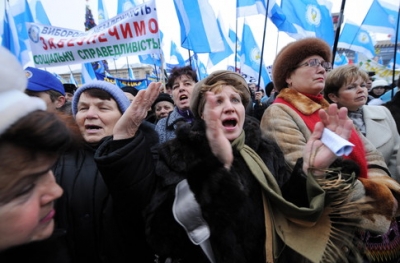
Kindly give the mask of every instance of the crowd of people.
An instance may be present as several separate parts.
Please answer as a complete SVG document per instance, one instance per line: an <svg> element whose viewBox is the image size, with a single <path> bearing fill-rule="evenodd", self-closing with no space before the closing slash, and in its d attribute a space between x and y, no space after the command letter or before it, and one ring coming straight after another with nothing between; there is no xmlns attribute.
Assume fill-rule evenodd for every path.
<svg viewBox="0 0 400 263"><path fill-rule="evenodd" d="M328 44L318 38L306 38L288 44L277 54L273 66L273 81L263 89L253 83L248 83L240 74L226 70L218 70L199 80L195 71L189 66L174 68L165 84L153 81L146 89L138 90L132 87L119 87L109 82L97 80L81 85L63 84L48 71L30 67L23 70L16 59L5 48L0 48L0 112L0 262L143 262L170 263L273 262L278 263L305 262L400 262L399 202L400 198L400 142L397 103L376 101L389 86L380 79L372 81L368 74L352 64L331 69L332 54Z"/></svg>

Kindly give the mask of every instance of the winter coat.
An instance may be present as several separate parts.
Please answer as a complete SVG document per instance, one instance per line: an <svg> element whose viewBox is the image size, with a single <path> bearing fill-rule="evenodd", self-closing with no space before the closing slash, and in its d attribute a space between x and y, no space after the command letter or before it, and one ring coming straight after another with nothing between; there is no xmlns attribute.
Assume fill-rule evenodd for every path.
<svg viewBox="0 0 400 263"><path fill-rule="evenodd" d="M223 165L212 153L206 138L203 120L195 120L192 126L187 124L177 129L177 137L157 147L152 147L150 131L143 131L142 126L133 138L120 141L105 141L96 152L96 161L110 189L114 188L123 190L140 178L157 178L157 188L145 212L147 240L157 254L157 262L203 263L210 262L200 247L192 243L184 229L175 219L172 210L177 184L186 179L201 209L202 214L210 229L210 241L216 262L265 263L265 219L260 185L237 150L233 149L234 161L230 170L226 170ZM301 158L291 175L285 163L283 155L275 142L262 139L258 121L248 116L245 122L244 127L246 137L245 143L258 153L276 179L286 199L300 206L307 205L306 177L302 170ZM286 246L280 254L279 262L308 262L301 256ZM140 198L138 193L124 191L129 197L121 195L115 196L114 202L126 203L119 208L127 207L131 201ZM116 158L109 158L112 154Z"/></svg>
<svg viewBox="0 0 400 263"><path fill-rule="evenodd" d="M183 116L179 114L177 107L174 107L174 110L165 118L160 119L157 123L155 129L159 135L159 139L160 143L162 143L170 140L176 137L175 132L176 129L181 125L187 122Z"/></svg>

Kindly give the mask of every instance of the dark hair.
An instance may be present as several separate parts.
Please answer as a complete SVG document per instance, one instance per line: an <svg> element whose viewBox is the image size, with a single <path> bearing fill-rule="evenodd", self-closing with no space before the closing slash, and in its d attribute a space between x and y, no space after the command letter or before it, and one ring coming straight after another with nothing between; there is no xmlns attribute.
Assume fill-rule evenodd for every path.
<svg viewBox="0 0 400 263"><path fill-rule="evenodd" d="M73 149L79 145L82 140L82 137L74 120L70 115L37 110L21 118L7 129L4 133L0 135L0 151L6 145L10 145L18 147L31 153L32 159L38 154L43 154L50 155L59 154L64 151Z"/></svg>
<svg viewBox="0 0 400 263"><path fill-rule="evenodd" d="M271 93L274 88L274 84L272 81L268 83L265 87L265 93L269 98L271 94Z"/></svg>
<svg viewBox="0 0 400 263"><path fill-rule="evenodd" d="M57 91L53 90L48 90L46 91L42 91L44 92L48 94L50 94L49 95L51 102L55 102L58 98L58 97L63 96L64 98L64 95ZM37 97L37 95L38 91L25 90L25 93L29 96L33 97Z"/></svg>
<svg viewBox="0 0 400 263"><path fill-rule="evenodd" d="M191 66L186 66L182 67L174 67L171 71L170 76L169 74L168 80L166 84L166 88L172 88L173 85L176 79L183 75L185 75L191 78L194 82L198 82L197 74L196 73L192 68Z"/></svg>
<svg viewBox="0 0 400 263"><path fill-rule="evenodd" d="M102 100L109 100L114 99L111 94L104 90L96 88L90 88L83 91L83 93L85 93L89 95L89 96L94 98L98 98Z"/></svg>

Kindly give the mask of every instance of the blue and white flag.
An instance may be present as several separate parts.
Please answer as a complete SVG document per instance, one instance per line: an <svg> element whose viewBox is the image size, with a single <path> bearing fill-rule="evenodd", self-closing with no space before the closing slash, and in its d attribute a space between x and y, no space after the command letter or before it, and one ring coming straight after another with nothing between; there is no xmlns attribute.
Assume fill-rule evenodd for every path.
<svg viewBox="0 0 400 263"><path fill-rule="evenodd" d="M286 16L287 22L291 23L295 28L297 32L294 33L290 32L286 32L291 36L296 39L307 37L316 37L324 40L331 46L333 46L334 40L334 30L331 12L332 3L327 0L298 0L294 1L290 0L281 0L281 9Z"/></svg>
<svg viewBox="0 0 400 263"><path fill-rule="evenodd" d="M396 50L396 58L395 69L399 69L400 67L400 54L399 50ZM389 63L388 62L387 68L392 70L393 68L394 58L392 58Z"/></svg>
<svg viewBox="0 0 400 263"><path fill-rule="evenodd" d="M373 1L362 23L362 27L367 30L373 32L383 33L387 33L393 35L395 34L397 26L397 16L399 7L386 2L381 1L377 0L373 0Z"/></svg>
<svg viewBox="0 0 400 263"><path fill-rule="evenodd" d="M224 45L224 50L219 52L213 52L209 53L209 56L208 67L212 67L216 65L223 60L233 54L232 46L233 47L234 47L234 43L228 43L229 40L230 42L229 36L227 36L223 33L227 31L223 30L222 21L220 17L218 17L217 22L219 31L222 37L222 38Z"/></svg>
<svg viewBox="0 0 400 263"><path fill-rule="evenodd" d="M174 4L180 25L181 39L181 47L192 50L196 53L203 53L218 52L223 50L224 46L221 35L220 35L214 12L208 1L202 0L174 0Z"/></svg>
<svg viewBox="0 0 400 263"><path fill-rule="evenodd" d="M100 24L105 21L109 19L107 10L104 7L104 0L98 0L98 23Z"/></svg>
<svg viewBox="0 0 400 263"><path fill-rule="evenodd" d="M373 58L375 55L375 51L374 44L370 35L366 30L359 26L351 22L347 21L344 25L340 34L337 47L341 48L348 49L364 54L368 58Z"/></svg>
<svg viewBox="0 0 400 263"><path fill-rule="evenodd" d="M147 54L145 55L140 55L139 57L140 63L144 64L148 64L160 67L161 65L161 60L160 55L156 54Z"/></svg>
<svg viewBox="0 0 400 263"><path fill-rule="evenodd" d="M81 72L81 76L82 84L88 83L92 81L97 79L96 76L95 72L91 63L83 63L82 65Z"/></svg>
<svg viewBox="0 0 400 263"><path fill-rule="evenodd" d="M174 65L180 66L184 66L185 65L185 61L182 55L179 51L175 42L173 41L171 41L170 52L170 57L178 63Z"/></svg>
<svg viewBox="0 0 400 263"><path fill-rule="evenodd" d="M198 67L197 68L198 80L200 80L206 78L208 76L207 69L201 60L197 60Z"/></svg>
<svg viewBox="0 0 400 263"><path fill-rule="evenodd" d="M131 68L131 66L130 68L128 64L128 75L130 80L135 80L135 77Z"/></svg>
<svg viewBox="0 0 400 263"><path fill-rule="evenodd" d="M10 10L8 5L7 4L4 16L3 24L3 28L2 41L1 45L7 49L13 54L17 57L20 63L23 64L23 59L20 55L22 54L19 42L18 35L18 34L13 17L10 13L9 10ZM28 58L26 62L28 62Z"/></svg>
<svg viewBox="0 0 400 263"><path fill-rule="evenodd" d="M265 5L263 0L237 0L236 5L236 11L237 17L242 17L260 14L264 14L264 16L266 12L265 9ZM275 0L273 0L269 2L275 2Z"/></svg>
<svg viewBox="0 0 400 263"><path fill-rule="evenodd" d="M259 78L260 67L261 55L260 50L256 42L253 34L250 27L246 22L243 25L242 43L240 53L241 74L245 78L248 83L253 82L257 83ZM263 64L261 72L261 83L259 83L260 87L264 87L268 83L270 82L269 76L265 66Z"/></svg>
<svg viewBox="0 0 400 263"><path fill-rule="evenodd" d="M69 83L74 84L76 87L77 85L77 83L72 73L70 73Z"/></svg>
<svg viewBox="0 0 400 263"><path fill-rule="evenodd" d="M334 63L334 67L336 67L349 64L349 61L344 51L340 56L338 53L336 53Z"/></svg>
<svg viewBox="0 0 400 263"><path fill-rule="evenodd" d="M118 0L117 5L117 14L119 14L124 12L136 6L144 3L144 0Z"/></svg>
<svg viewBox="0 0 400 263"><path fill-rule="evenodd" d="M45 25L51 25L50 21L40 0L32 0L29 5L32 15L35 22L38 23Z"/></svg>

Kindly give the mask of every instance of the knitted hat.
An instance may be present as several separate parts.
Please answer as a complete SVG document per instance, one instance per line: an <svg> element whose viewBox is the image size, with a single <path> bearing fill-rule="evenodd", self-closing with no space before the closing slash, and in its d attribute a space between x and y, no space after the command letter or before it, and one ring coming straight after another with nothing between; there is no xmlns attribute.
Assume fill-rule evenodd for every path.
<svg viewBox="0 0 400 263"><path fill-rule="evenodd" d="M371 90L377 87L384 87L385 89L389 89L390 87L390 86L386 80L382 79L378 79L372 82Z"/></svg>
<svg viewBox="0 0 400 263"><path fill-rule="evenodd" d="M165 101L172 103L173 106L174 104L174 102L171 96L172 95L170 95L166 93L160 93L154 102L153 101L152 107L151 107L154 112L155 108L155 107L158 102Z"/></svg>
<svg viewBox="0 0 400 263"><path fill-rule="evenodd" d="M30 97L24 93L27 84L27 80L22 67L14 56L6 49L0 46L0 105L0 134L4 133L9 127L21 118L34 111L39 110L46 110L46 104L42 99L35 97Z"/></svg>
<svg viewBox="0 0 400 263"><path fill-rule="evenodd" d="M31 67L27 67L25 70L25 74L28 80L28 85L26 89L31 91L38 92L53 90L58 92L65 96L65 92L64 87L61 81L51 73L43 70Z"/></svg>
<svg viewBox="0 0 400 263"><path fill-rule="evenodd" d="M243 94L242 97L242 102L246 109L246 107L250 100L250 92L246 80L239 74L231 71L225 70L217 70L212 73L207 77L196 83L192 92L190 104L190 108L194 116L199 117L201 116L205 101L203 99L202 101L203 93L201 90L204 85L210 85L214 84L219 81L225 81L229 84L233 81L241 83L239 86L235 85L235 88L241 90Z"/></svg>
<svg viewBox="0 0 400 263"><path fill-rule="evenodd" d="M76 116L77 111L77 107L80 96L85 90L92 89L100 89L105 91L109 93L116 102L121 113L124 113L130 104L129 100L122 90L118 86L106 81L96 80L89 83L83 85L77 89L74 95L72 102L72 110L73 116Z"/></svg>
<svg viewBox="0 0 400 263"><path fill-rule="evenodd" d="M308 57L312 56L317 55L321 56L325 61L330 62L332 57L331 50L328 44L324 41L317 38L306 38L289 43L277 55L273 64L272 70L273 80L275 88L279 91L287 86L286 80L289 75L294 71L298 64Z"/></svg>

